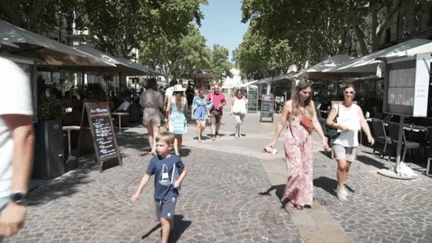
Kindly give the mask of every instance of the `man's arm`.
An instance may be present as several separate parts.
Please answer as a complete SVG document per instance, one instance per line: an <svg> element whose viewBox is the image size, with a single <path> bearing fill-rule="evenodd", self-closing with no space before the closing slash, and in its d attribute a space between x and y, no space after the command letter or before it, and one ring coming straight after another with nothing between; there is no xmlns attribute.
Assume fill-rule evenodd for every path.
<svg viewBox="0 0 432 243"><path fill-rule="evenodd" d="M12 188L12 192L20 192L27 193L33 165L34 132L32 120L32 116L28 115L9 114L1 116L7 126L12 132L14 143L14 147L12 164L13 168ZM17 233L24 224L26 213L26 205L18 205L12 202L11 201L3 211L0 218L0 236L9 237Z"/></svg>

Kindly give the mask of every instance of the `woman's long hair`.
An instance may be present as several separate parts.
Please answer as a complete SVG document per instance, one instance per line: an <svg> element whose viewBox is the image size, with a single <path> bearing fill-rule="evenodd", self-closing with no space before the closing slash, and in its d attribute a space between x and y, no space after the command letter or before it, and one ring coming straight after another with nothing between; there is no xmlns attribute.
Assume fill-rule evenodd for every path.
<svg viewBox="0 0 432 243"><path fill-rule="evenodd" d="M300 103L299 92L304 89L311 87L312 89L312 81L304 79L300 79L294 90L293 94L292 95L292 111L289 117L290 120L293 117L297 117L300 113ZM305 101L305 107L310 113L311 115L314 112L312 108L311 102L312 98L312 93Z"/></svg>
<svg viewBox="0 0 432 243"><path fill-rule="evenodd" d="M147 80L146 87L147 91L149 89L152 89L156 91L158 90L157 80L154 78L149 78L151 79Z"/></svg>

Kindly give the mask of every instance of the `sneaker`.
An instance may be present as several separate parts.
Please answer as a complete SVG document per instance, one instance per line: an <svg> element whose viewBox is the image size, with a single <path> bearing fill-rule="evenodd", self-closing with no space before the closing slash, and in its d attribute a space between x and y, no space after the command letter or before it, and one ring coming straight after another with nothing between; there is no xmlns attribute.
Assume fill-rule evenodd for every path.
<svg viewBox="0 0 432 243"><path fill-rule="evenodd" d="M217 140L216 139L216 135L213 135L212 138L213 141Z"/></svg>
<svg viewBox="0 0 432 243"><path fill-rule="evenodd" d="M337 197L340 201L347 201L348 199L348 192L345 187L346 186L340 187L338 185L337 191L336 189Z"/></svg>
<svg viewBox="0 0 432 243"><path fill-rule="evenodd" d="M217 132L216 131L215 137L220 137L219 133Z"/></svg>

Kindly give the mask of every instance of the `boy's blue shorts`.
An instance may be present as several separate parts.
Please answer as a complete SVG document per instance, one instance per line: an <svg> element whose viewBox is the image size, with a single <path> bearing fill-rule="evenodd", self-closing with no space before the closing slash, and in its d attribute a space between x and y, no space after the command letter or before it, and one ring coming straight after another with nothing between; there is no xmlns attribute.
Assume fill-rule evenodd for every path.
<svg viewBox="0 0 432 243"><path fill-rule="evenodd" d="M157 200L155 201L156 211L156 215L159 221L161 218L165 218L171 221L174 215L177 198L173 197L172 198L161 200Z"/></svg>

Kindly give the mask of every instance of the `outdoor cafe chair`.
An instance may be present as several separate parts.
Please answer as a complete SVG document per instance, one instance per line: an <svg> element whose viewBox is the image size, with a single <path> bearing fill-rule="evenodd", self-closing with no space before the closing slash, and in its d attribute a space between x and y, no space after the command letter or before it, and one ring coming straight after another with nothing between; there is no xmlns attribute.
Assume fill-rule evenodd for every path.
<svg viewBox="0 0 432 243"><path fill-rule="evenodd" d="M371 121L372 125L372 129L375 136L375 142L376 142L373 149L373 154L375 154L375 150L377 150L377 148L378 144L382 144L383 148L381 156L385 157L387 146L392 144L392 140L386 133L383 121L379 119L372 119ZM390 156L389 154L389 158L390 160Z"/></svg>
<svg viewBox="0 0 432 243"><path fill-rule="evenodd" d="M428 160L427 163L427 167L426 174L429 175L430 169L430 163L432 159L432 127L428 127L428 132L429 144L427 150L427 156Z"/></svg>
<svg viewBox="0 0 432 243"><path fill-rule="evenodd" d="M389 128L389 134L391 138L392 142L392 146L393 148L397 148L398 143L399 129L400 125L397 123L393 123L389 122L388 124ZM417 142L407 141L406 139L405 132L403 132L402 137L402 143L403 151L402 160L400 161L404 161L407 149L408 150L410 150L410 156L411 154L411 149L420 148L421 144Z"/></svg>

